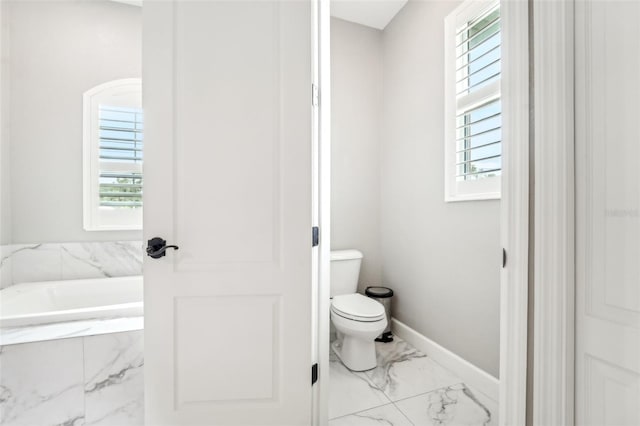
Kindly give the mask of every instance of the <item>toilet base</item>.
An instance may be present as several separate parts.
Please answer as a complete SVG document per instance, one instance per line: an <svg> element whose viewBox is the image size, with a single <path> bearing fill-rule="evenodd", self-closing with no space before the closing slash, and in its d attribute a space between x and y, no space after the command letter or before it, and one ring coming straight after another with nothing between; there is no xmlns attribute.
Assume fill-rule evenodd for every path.
<svg viewBox="0 0 640 426"><path fill-rule="evenodd" d="M373 369L377 367L375 344L374 341L367 341L349 336L339 332L339 339L331 344L332 349L336 355L340 360L349 370L357 372L365 371Z"/></svg>

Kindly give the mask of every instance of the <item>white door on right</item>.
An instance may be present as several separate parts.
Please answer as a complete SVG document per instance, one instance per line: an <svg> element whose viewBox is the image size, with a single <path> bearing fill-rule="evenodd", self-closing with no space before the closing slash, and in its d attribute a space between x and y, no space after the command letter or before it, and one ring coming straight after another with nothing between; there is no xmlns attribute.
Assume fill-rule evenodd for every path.
<svg viewBox="0 0 640 426"><path fill-rule="evenodd" d="M576 260L576 392L575 415L576 425L613 426L640 426L640 24L640 1L578 0L576 4L575 36L576 54Z"/></svg>

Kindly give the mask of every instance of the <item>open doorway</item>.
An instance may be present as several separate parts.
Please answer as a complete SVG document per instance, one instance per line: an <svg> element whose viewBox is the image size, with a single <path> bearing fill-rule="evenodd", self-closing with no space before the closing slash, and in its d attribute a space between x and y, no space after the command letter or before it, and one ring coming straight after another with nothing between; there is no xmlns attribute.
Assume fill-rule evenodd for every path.
<svg viewBox="0 0 640 426"><path fill-rule="evenodd" d="M388 20L378 21L370 3L359 12L356 6L335 2L330 23L331 39L331 250L356 249L364 254L357 291L363 293L366 286L387 286L394 290L391 324L396 343L377 343L378 365L363 373L354 373L333 354L327 364L337 366L326 402L329 420L346 421L353 415L389 416L399 421L417 415L410 408L452 394L464 415L476 415L481 421L524 423L526 356L528 180L528 145L515 142L528 140L528 112L525 101L528 93L527 54L513 54L499 67L501 52L527 51L526 6L473 1L460 6L439 2L395 3L395 9L387 11ZM467 62L453 66L453 96L448 103L445 84L446 56ZM415 365L433 362L444 370L429 367L432 376L406 372L413 356ZM453 172L460 202L452 202L451 183L446 184L445 168ZM448 166L446 136L464 145L453 149L454 167ZM501 174L501 201L484 183ZM351 376L367 389L359 393L342 384ZM446 44L445 17L454 20L452 41ZM461 100L461 91L478 87L482 93ZM453 105L453 128L446 131L447 108ZM503 92L502 98L489 92L492 86ZM468 193L481 186L476 200ZM406 406L404 412L397 402L406 400ZM411 420L419 423L429 420L416 417ZM465 189L459 181L470 181ZM350 401L348 394L359 394Z"/></svg>

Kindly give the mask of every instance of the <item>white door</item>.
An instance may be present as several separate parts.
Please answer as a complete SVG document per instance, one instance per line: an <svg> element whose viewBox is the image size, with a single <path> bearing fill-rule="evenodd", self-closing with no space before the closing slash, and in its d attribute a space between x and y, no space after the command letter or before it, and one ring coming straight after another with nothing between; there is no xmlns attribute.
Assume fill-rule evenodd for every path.
<svg viewBox="0 0 640 426"><path fill-rule="evenodd" d="M640 135L638 128L640 115L640 1L576 1L576 214L576 284L576 424L600 426L640 425Z"/></svg>
<svg viewBox="0 0 640 426"><path fill-rule="evenodd" d="M312 117L311 86L312 66L311 1L144 1L143 92L145 119L145 153L144 238L161 237L180 247L159 259L146 258L144 266L145 296L145 391L147 425L222 425L241 424L264 425L302 425L311 423L311 319Z"/></svg>

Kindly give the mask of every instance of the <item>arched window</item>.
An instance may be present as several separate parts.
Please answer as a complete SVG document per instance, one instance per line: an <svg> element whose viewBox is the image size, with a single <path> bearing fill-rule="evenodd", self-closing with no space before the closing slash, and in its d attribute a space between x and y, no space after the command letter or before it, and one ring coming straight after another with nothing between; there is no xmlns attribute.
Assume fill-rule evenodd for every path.
<svg viewBox="0 0 640 426"><path fill-rule="evenodd" d="M143 178L142 174L143 154L143 119L141 87L141 79L131 78L111 81L93 88L84 93L84 150L84 229L89 231L106 230L123 230L142 229L142 200Z"/></svg>

